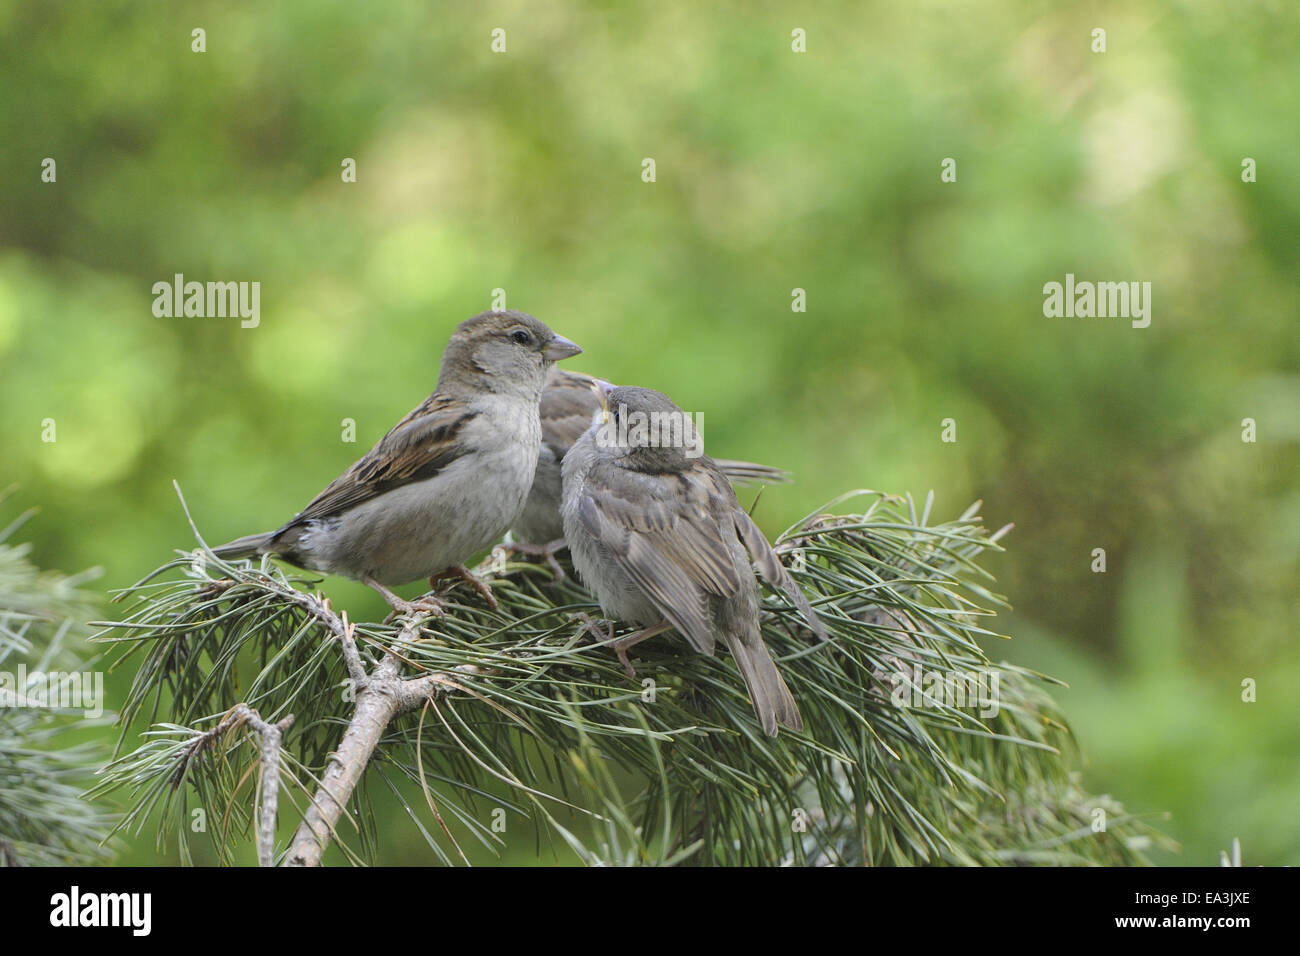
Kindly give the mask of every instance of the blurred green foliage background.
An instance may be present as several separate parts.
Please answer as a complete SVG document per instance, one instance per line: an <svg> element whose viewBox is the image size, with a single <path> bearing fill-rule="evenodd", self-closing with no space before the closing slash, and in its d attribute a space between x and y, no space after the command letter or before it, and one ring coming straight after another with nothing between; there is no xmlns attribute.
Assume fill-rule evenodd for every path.
<svg viewBox="0 0 1300 956"><path fill-rule="evenodd" d="M663 390L703 418L710 451L790 467L798 483L765 492L756 515L770 535L849 487L937 494L936 516L950 517L980 496L991 524L1017 524L993 570L1016 609L1001 626L1017 640L989 650L1068 680L1059 696L1088 758L1086 783L1140 811L1171 811L1163 826L1184 848L1161 862L1209 863L1239 835L1247 863L1300 863L1300 721L1295 704L1300 528L1299 152L1295 147L1300 7L1281 2L769 4L457 3L0 3L0 169L0 479L44 511L31 530L40 563L70 571L99 564L108 588L128 583L192 543L170 483L178 479L209 542L279 525L433 388L441 348L455 323L489 306L493 288L586 347L572 367ZM1077 278L1153 282L1153 323L1043 317L1043 284ZM154 317L151 286L173 277L261 282L261 326L242 330L237 319ZM381 822L388 863L429 859L397 805ZM382 612L367 590L333 578L324 587L357 616ZM167 861L143 838L126 846L126 862ZM944 157L957 159L957 183L939 181ZM1241 182L1243 157L1258 161L1258 182ZM341 442L343 418L356 419L357 445ZM341 182L343 158L357 160L357 183ZM806 289L807 313L791 312L792 289ZM40 181L43 158L57 160L57 182ZM940 420L952 417L958 441L940 442ZM1241 702L1244 678L1258 681L1258 702ZM1258 442L1242 442L1242 419L1257 421ZM1107 29L1107 52L1090 50L1095 27ZM206 29L206 53L191 52L193 28ZM1106 549L1107 572L1092 573L1093 548ZM807 53L792 52L792 29L806 30ZM645 157L657 161L657 182L641 181ZM496 27L506 30L506 53L491 52Z"/></svg>

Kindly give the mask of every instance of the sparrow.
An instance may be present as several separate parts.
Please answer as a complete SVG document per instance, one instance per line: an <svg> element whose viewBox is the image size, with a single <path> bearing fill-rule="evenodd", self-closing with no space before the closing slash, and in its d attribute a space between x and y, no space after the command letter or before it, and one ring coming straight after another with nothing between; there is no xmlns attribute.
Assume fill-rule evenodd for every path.
<svg viewBox="0 0 1300 956"><path fill-rule="evenodd" d="M643 629L614 643L608 635L629 676L635 676L626 651L638 642L671 629L681 634L697 652L712 655L719 640L729 650L738 667L764 733L775 737L779 725L802 730L799 709L764 643L760 628L760 592L753 563L768 583L784 591L822 641L826 633L801 590L790 577L762 533L742 507L722 468L700 451L689 417L666 396L653 390L596 383L600 407L587 428L564 457L562 467L562 524L576 570L595 595L605 616L639 624ZM635 426L655 415L681 416L683 441L658 443L655 434Z"/></svg>
<svg viewBox="0 0 1300 956"><path fill-rule="evenodd" d="M561 463L568 450L589 427L593 416L601 407L593 388L594 378L589 375L556 367L551 368L539 405L542 439L534 480L523 510L511 528L510 551L543 557L559 580L565 575L555 558L556 553L566 547L560 510L562 493ZM742 484L752 482L774 483L789 481L789 473L773 467L740 460L714 459L715 463L733 483Z"/></svg>
<svg viewBox="0 0 1300 956"><path fill-rule="evenodd" d="M532 316L519 311L489 311L459 324L444 350L436 390L286 524L275 531L242 537L212 550L227 559L272 554L302 568L354 578L377 590L396 613L441 613L441 604L431 596L410 603L395 595L388 587L453 573L469 580L495 608L491 592L465 568L464 562L499 539L521 512L534 476L541 440L538 407L544 382L554 362L581 353L582 349Z"/></svg>

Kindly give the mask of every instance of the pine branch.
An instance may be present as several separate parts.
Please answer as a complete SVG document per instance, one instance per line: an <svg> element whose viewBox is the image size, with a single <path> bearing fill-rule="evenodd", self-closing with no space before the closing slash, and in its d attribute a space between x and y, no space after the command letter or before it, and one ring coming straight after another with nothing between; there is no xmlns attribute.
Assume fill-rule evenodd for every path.
<svg viewBox="0 0 1300 956"><path fill-rule="evenodd" d="M112 855L103 845L113 821L106 813L82 799L81 792L94 768L103 762L105 749L92 743L68 745L69 732L98 727L103 721L85 713L103 702L86 699L94 690L87 679L93 663L85 658L82 643L87 635L86 621L96 600L84 586L97 572L68 576L39 569L30 561L30 545L11 543L14 535L35 512L29 510L0 532L0 866L85 864L104 861Z"/></svg>
<svg viewBox="0 0 1300 956"><path fill-rule="evenodd" d="M275 724L266 723L252 708L243 703L234 707L216 727L194 737L184 746L175 776L177 782L183 779L191 763L201 754L230 731L244 725L250 726L260 737L262 777L260 816L258 832L258 848L259 866L274 866L276 828L280 782L280 751L283 733L293 724L292 714Z"/></svg>
<svg viewBox="0 0 1300 956"><path fill-rule="evenodd" d="M290 866L317 866L335 832L335 827L371 759L384 731L397 715L415 709L438 694L459 687L458 681L477 671L472 665L462 665L460 674L438 673L408 680L401 678L402 658L390 652L368 675L362 672L358 680L356 707L338 749L332 754L324 777L290 848L286 862ZM344 620L344 647L351 650L350 659L357 656L349 624ZM420 619L406 621L402 633L406 637L419 628Z"/></svg>
<svg viewBox="0 0 1300 956"><path fill-rule="evenodd" d="M373 842L363 779L379 779L397 795L440 862L465 861L465 839L496 853L505 843L503 819L525 819L585 863L700 864L1145 862L1144 849L1163 839L1112 801L1087 795L1072 775L1071 737L1045 688L1049 679L985 656L1000 599L989 591L978 559L1000 546L972 508L954 521L935 525L908 500L857 491L810 515L777 540L777 551L824 621L832 640L817 644L783 597L767 597L763 633L804 714L805 733L764 737L731 660L700 656L669 636L637 647L638 680L630 684L610 650L591 641L580 616L599 612L570 576L559 583L545 566L492 560L478 570L492 579L499 612L461 584L443 593L445 617L357 624L272 563L225 562L201 544L118 596L134 603L101 637L120 651L117 666L138 657L135 682L122 710L123 732L141 718L155 724L145 744L109 765L99 792L130 791L124 829L157 824L160 842L175 834L186 860L189 802L222 810L223 825L209 830L220 860L228 862L253 825L256 799L242 784L263 756L241 739L186 759L186 744L244 704L271 724L295 715L284 745L284 787L302 796L297 831L280 857L291 865L316 865L331 842L356 861L347 831ZM419 787L428 815L406 805L402 777ZM855 496L870 498L862 513L830 514Z"/></svg>

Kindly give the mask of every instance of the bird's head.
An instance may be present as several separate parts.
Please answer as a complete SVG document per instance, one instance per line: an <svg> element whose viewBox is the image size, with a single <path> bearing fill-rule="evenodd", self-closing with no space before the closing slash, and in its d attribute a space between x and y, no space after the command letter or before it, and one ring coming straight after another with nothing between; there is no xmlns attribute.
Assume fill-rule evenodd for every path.
<svg viewBox="0 0 1300 956"><path fill-rule="evenodd" d="M693 460L703 455L703 444L697 420L680 408L662 393L642 387L615 386L608 382L597 380L591 385L601 405L592 422L598 453L616 461L623 467L649 473L681 472L690 467Z"/></svg>
<svg viewBox="0 0 1300 956"><path fill-rule="evenodd" d="M511 310L484 312L461 323L453 334L443 355L440 386L455 381L478 391L539 393L548 372L555 362L581 353L582 349L573 342L551 330L546 324L526 313Z"/></svg>

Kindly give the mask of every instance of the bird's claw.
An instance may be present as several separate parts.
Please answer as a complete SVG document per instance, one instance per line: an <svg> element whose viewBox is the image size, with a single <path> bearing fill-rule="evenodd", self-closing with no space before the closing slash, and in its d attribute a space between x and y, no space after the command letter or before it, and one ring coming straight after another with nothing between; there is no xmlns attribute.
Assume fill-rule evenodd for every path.
<svg viewBox="0 0 1300 956"><path fill-rule="evenodd" d="M625 673L630 680L635 680L636 676L636 672L629 658L626 648L617 643L614 646L618 658L623 665Z"/></svg>
<svg viewBox="0 0 1300 956"><path fill-rule="evenodd" d="M576 620L583 624L583 630L591 634L598 643L612 643L614 639L614 622L609 621L606 631L602 632L598 623L589 615L585 612L577 612L571 616L571 620Z"/></svg>
<svg viewBox="0 0 1300 956"><path fill-rule="evenodd" d="M389 602L392 609L391 613L384 619L383 624L391 623L400 617L415 619L425 617L442 617L445 613L443 606L432 594L410 601L399 599Z"/></svg>
<svg viewBox="0 0 1300 956"><path fill-rule="evenodd" d="M542 545L520 542L511 542L502 546L509 554L522 554L530 556L543 558L554 576L554 582L558 583L566 579L567 575L557 559L556 555L567 546L567 540L560 538Z"/></svg>
<svg viewBox="0 0 1300 956"><path fill-rule="evenodd" d="M499 613L500 607L489 585L484 581L472 573L469 569L462 565L458 565L433 576L429 580L431 587L436 587L439 580L446 577L455 577L467 582L481 595L492 610Z"/></svg>
<svg viewBox="0 0 1300 956"><path fill-rule="evenodd" d="M615 621L607 621L607 627L603 632L597 622L584 612L576 612L571 618L582 623L583 630L591 634L597 642L613 648L629 679L635 679L636 672L628 656L628 649L640 640L640 632L629 636L632 638L615 639Z"/></svg>

